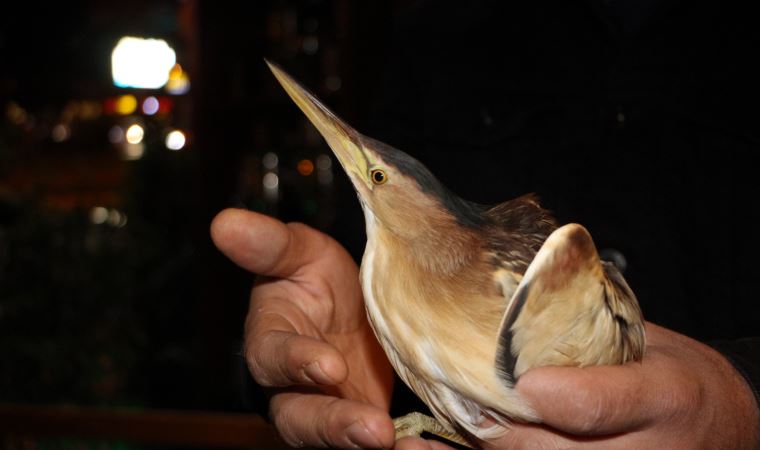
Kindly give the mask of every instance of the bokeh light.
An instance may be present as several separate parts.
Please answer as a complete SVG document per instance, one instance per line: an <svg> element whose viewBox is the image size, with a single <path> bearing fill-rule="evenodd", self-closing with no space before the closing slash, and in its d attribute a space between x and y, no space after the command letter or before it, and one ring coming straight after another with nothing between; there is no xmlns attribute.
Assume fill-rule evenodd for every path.
<svg viewBox="0 0 760 450"><path fill-rule="evenodd" d="M267 152L262 159L262 163L264 167L268 170L275 170L279 163L279 159L276 153L271 152Z"/></svg>
<svg viewBox="0 0 760 450"><path fill-rule="evenodd" d="M92 208L89 215L90 221L94 224L101 224L105 223L108 218L108 209L102 206L98 206Z"/></svg>
<svg viewBox="0 0 760 450"><path fill-rule="evenodd" d="M186 142L186 137L183 132L178 130L174 130L167 134L165 141L165 144L168 149L176 151L181 149L185 146Z"/></svg>
<svg viewBox="0 0 760 450"><path fill-rule="evenodd" d="M59 143L64 141L68 139L71 135L71 131L68 125L62 123L54 126L51 132L51 139L55 142Z"/></svg>
<svg viewBox="0 0 760 450"><path fill-rule="evenodd" d="M318 182L322 185L328 185L332 184L333 180L332 165L332 160L330 156L326 154L323 154L318 156L316 160L317 174L317 178Z"/></svg>
<svg viewBox="0 0 760 450"><path fill-rule="evenodd" d="M126 143L122 148L122 158L126 160L137 160L142 158L144 154L145 150L145 146L143 142L135 144Z"/></svg>
<svg viewBox="0 0 760 450"><path fill-rule="evenodd" d="M314 165L311 160L305 159L299 161L297 165L297 170L301 176L308 176L312 174L314 170Z"/></svg>
<svg viewBox="0 0 760 450"><path fill-rule="evenodd" d="M262 181L263 183L263 187L268 190L276 190L279 185L279 177L274 173L270 172L265 174Z"/></svg>
<svg viewBox="0 0 760 450"><path fill-rule="evenodd" d="M182 68L180 64L175 64L169 72L169 78L166 87L167 92L173 95L181 95L187 93L190 88L190 81L188 75Z"/></svg>
<svg viewBox="0 0 760 450"><path fill-rule="evenodd" d="M160 104L159 100L155 96L150 96L145 98L142 104L142 110L144 114L148 115L152 115L156 114L159 110Z"/></svg>
<svg viewBox="0 0 760 450"><path fill-rule="evenodd" d="M134 96L130 94L126 94L119 97L116 102L115 109L118 114L124 115L128 115L134 113L136 109L138 104L137 100Z"/></svg>
<svg viewBox="0 0 760 450"><path fill-rule="evenodd" d="M112 65L112 75L114 84L119 87L126 87L154 89L163 87L169 79L169 72L176 62L176 54L166 41L158 39L147 39L132 37L123 37L114 48L111 59Z"/></svg>
<svg viewBox="0 0 760 450"><path fill-rule="evenodd" d="M144 130L141 126L137 124L132 124L127 130L125 134L126 139L128 143L133 144L137 144L141 143L144 137Z"/></svg>
<svg viewBox="0 0 760 450"><path fill-rule="evenodd" d="M10 102L6 108L6 114L9 120L16 125L20 125L27 121L28 116L27 112L20 106L14 102Z"/></svg>
<svg viewBox="0 0 760 450"><path fill-rule="evenodd" d="M108 136L109 141L113 144L119 144L124 143L125 139L125 132L122 127L118 125L114 125L109 129Z"/></svg>
<svg viewBox="0 0 760 450"><path fill-rule="evenodd" d="M324 154L317 156L317 168L320 170L329 170L332 166L332 161L329 155Z"/></svg>

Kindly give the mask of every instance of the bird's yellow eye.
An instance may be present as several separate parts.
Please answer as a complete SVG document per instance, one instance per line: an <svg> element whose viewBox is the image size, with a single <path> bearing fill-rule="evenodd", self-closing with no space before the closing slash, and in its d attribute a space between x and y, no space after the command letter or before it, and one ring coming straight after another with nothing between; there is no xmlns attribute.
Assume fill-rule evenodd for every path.
<svg viewBox="0 0 760 450"><path fill-rule="evenodd" d="M375 185L381 185L386 183L388 179L387 175L386 175L385 171L384 171L380 169L375 169L370 172L370 177L372 181Z"/></svg>

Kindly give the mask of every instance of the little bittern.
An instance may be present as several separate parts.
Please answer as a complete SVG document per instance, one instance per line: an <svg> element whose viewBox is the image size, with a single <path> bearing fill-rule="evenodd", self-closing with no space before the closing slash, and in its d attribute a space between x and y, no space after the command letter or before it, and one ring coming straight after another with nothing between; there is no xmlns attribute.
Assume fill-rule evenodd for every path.
<svg viewBox="0 0 760 450"><path fill-rule="evenodd" d="M558 227L555 221L530 194L489 208L463 200L446 189L422 164L405 153L355 131L277 66L268 64L285 90L324 137L354 185L366 218L367 242L360 273L367 313L373 330L400 378L428 405L436 419L414 413L394 421L398 436L428 431L461 443L498 437L511 420L541 421L514 389L515 381L529 368L547 365L581 366L624 363L642 358L645 346L643 318L636 298L615 266L600 260L589 232L577 223Z"/></svg>

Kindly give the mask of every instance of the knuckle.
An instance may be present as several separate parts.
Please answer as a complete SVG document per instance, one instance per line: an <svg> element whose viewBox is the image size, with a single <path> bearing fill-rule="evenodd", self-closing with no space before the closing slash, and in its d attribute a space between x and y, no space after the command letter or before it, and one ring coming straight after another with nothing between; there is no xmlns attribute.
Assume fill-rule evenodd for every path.
<svg viewBox="0 0 760 450"><path fill-rule="evenodd" d="M266 387L270 387L277 386L277 365L272 361L276 356L277 352L272 348L273 344L271 341L273 336L270 332L246 345L245 352L245 357L248 369L255 381L260 385Z"/></svg>
<svg viewBox="0 0 760 450"><path fill-rule="evenodd" d="M249 370L256 381L261 385L267 387L281 387L299 384L303 384L302 376L298 372L303 369L300 362L302 358L300 346L292 342L299 336L295 334L276 331L270 331L255 341L251 351L246 353L246 359Z"/></svg>
<svg viewBox="0 0 760 450"><path fill-rule="evenodd" d="M276 395L270 404L270 417L282 439L289 445L296 447L302 447L306 445L321 447L334 447L339 440L336 436L334 431L335 425L339 422L338 409L334 406L340 401L337 397L317 405L306 401L305 397L297 394L284 394L280 396Z"/></svg>
<svg viewBox="0 0 760 450"><path fill-rule="evenodd" d="M258 385L265 387L272 387L274 384L267 370L264 369L259 361L257 353L252 351L246 350L246 356L245 358L249 372Z"/></svg>
<svg viewBox="0 0 760 450"><path fill-rule="evenodd" d="M289 445L293 447L301 447L305 446L305 442L300 436L294 425L299 418L294 417L294 408L284 401L278 400L276 396L270 404L270 418L281 438Z"/></svg>

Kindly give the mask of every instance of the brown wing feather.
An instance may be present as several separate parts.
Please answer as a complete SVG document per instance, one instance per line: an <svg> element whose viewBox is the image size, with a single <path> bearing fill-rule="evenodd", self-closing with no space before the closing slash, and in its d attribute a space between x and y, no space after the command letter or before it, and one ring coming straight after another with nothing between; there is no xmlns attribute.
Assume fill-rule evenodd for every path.
<svg viewBox="0 0 760 450"><path fill-rule="evenodd" d="M524 272L545 240L557 227L557 223L550 212L541 207L537 196L533 194L528 194L492 207L486 211L484 215L488 219L487 232L487 244L494 258L493 262L496 267L503 267L519 273Z"/></svg>
<svg viewBox="0 0 760 450"><path fill-rule="evenodd" d="M523 372L532 367L544 365L571 365L616 364L641 358L644 347L644 334L643 319L635 297L618 271L600 261L591 237L585 228L575 223L560 228L550 235L531 264L510 301L501 326L496 363L500 374L506 382L511 383Z"/></svg>

